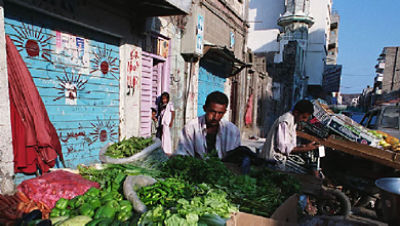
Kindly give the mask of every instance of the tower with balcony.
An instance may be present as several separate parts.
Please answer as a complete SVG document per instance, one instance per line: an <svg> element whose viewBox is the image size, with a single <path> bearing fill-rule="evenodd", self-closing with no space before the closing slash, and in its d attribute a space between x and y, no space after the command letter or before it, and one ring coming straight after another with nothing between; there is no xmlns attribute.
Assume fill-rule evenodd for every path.
<svg viewBox="0 0 400 226"><path fill-rule="evenodd" d="M307 78L305 70L305 62L308 39L309 28L314 24L314 20L310 13L310 0L285 0L285 13L279 17L277 22L279 26L281 26L283 31L280 35L279 39L280 43L280 49L279 53L275 55L275 63L280 63L284 61L285 52L292 52L294 62L290 63L290 65L285 65L292 67L290 71L289 78L285 78L289 92L285 92L288 96L287 98L289 102L293 104L304 97L307 87ZM291 50L286 49L291 47Z"/></svg>

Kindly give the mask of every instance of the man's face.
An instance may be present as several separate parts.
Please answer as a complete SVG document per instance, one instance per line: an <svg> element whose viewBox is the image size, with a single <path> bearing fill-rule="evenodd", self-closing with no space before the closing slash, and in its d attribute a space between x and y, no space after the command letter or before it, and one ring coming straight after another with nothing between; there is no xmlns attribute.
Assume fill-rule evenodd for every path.
<svg viewBox="0 0 400 226"><path fill-rule="evenodd" d="M223 104L220 104L211 102L209 105L210 106L203 106L204 111L206 112L205 116L206 122L207 125L212 126L217 126L224 115L226 111L227 105Z"/></svg>
<svg viewBox="0 0 400 226"><path fill-rule="evenodd" d="M293 114L295 118L295 122L297 123L298 122L304 122L308 121L309 117L310 119L311 114L307 113L301 113L297 111L294 111Z"/></svg>

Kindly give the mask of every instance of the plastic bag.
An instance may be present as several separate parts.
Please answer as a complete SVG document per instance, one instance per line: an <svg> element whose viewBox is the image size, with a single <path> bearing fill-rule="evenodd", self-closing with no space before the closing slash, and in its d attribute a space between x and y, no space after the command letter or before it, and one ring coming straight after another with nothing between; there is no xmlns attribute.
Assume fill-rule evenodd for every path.
<svg viewBox="0 0 400 226"><path fill-rule="evenodd" d="M140 189L142 187L151 185L157 182L154 178L153 178L149 176L140 175L136 176L129 176L125 179L123 187L125 198L131 202L135 211L139 213L145 213L147 209L145 205L141 201L137 195L135 191L136 190Z"/></svg>
<svg viewBox="0 0 400 226"><path fill-rule="evenodd" d="M106 163L121 164L129 163L146 158L149 155L155 150L159 149L161 146L161 140L157 138L155 138L153 144L147 147L140 152L129 157L125 158L118 158L120 159L110 157L105 155L107 148L113 143L111 143L106 144L103 148L102 147L99 154L99 158L102 163Z"/></svg>
<svg viewBox="0 0 400 226"><path fill-rule="evenodd" d="M30 199L36 202L42 202L52 209L57 201L61 198L70 199L83 194L92 187L100 188L98 183L85 179L80 175L61 170L58 170L53 172L47 173L39 177L23 181L20 185L18 185L17 189L22 192Z"/></svg>

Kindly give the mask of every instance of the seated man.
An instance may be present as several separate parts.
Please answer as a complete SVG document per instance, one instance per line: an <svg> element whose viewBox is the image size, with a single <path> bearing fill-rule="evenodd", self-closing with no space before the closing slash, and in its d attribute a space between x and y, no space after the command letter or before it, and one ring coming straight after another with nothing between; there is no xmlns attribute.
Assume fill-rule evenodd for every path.
<svg viewBox="0 0 400 226"><path fill-rule="evenodd" d="M303 121L307 121L308 119L313 113L314 108L312 102L305 100L300 100L294 107L293 111L288 112L279 117L274 123L269 132L263 147L260 157L270 161L276 161L278 169L285 170L285 166L287 158L290 153L296 153L307 152L318 148L318 146L314 141L306 145L297 146L297 138L296 131L297 123Z"/></svg>
<svg viewBox="0 0 400 226"><path fill-rule="evenodd" d="M189 155L193 157L204 158L205 155L218 157L222 159L227 156L228 152L237 148L240 146L241 142L239 129L232 123L222 119L222 118L226 112L228 105L228 98L224 93L217 91L211 93L207 96L205 104L203 107L206 115L201 116L196 119L192 120L184 127L180 136L178 147L175 154L178 155Z"/></svg>

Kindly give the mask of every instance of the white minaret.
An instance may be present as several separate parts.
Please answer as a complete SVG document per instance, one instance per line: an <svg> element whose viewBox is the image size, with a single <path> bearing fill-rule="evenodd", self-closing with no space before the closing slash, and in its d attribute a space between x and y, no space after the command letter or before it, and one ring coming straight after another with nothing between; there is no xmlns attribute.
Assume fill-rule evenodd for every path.
<svg viewBox="0 0 400 226"><path fill-rule="evenodd" d="M289 40L307 40L308 36L308 28L312 26L314 22L313 17L309 16L310 8L310 0L285 0L285 4L286 10L284 14L278 19L278 25L284 29L285 37Z"/></svg>
<svg viewBox="0 0 400 226"><path fill-rule="evenodd" d="M292 88L292 104L303 98L307 87L307 78L305 68L309 29L314 24L314 20L310 13L310 0L285 0L285 13L278 18L277 24L283 28L283 32L280 37L280 53L275 56L275 62L282 62L283 58L283 51L286 45L290 41L297 41L298 45L296 52L295 66L294 70Z"/></svg>

